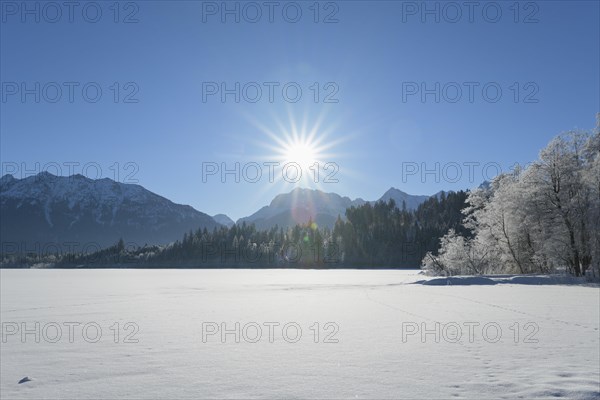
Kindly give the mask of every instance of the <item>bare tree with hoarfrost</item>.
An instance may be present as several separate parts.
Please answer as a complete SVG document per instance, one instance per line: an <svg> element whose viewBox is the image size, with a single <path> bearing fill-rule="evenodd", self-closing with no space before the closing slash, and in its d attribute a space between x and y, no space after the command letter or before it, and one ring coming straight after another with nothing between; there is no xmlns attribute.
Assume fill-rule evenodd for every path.
<svg viewBox="0 0 600 400"><path fill-rule="evenodd" d="M525 181L530 191L528 199L533 202L533 210L539 213L545 230L556 245L551 250L550 257L557 263L563 263L575 276L581 276L591 264L590 241L592 231L599 228L591 223L589 213L592 202L590 186L584 181L584 172L589 166L591 160L584 158L584 149L587 142L591 139L590 135L579 132L570 132L554 138L550 143L540 154L540 159L529 168Z"/></svg>
<svg viewBox="0 0 600 400"><path fill-rule="evenodd" d="M482 274L493 273L495 262L497 257L494 253L494 249L485 246L478 237L468 238L459 235L452 229L440 239L441 244L439 255L435 256L429 251L423 260L423 269L433 275L478 275Z"/></svg>
<svg viewBox="0 0 600 400"><path fill-rule="evenodd" d="M589 207L587 211L588 224L591 228L589 231L589 239L590 272L596 279L600 279L600 112L597 116L597 128L595 133L586 144L584 151L584 156L587 161L582 172L582 178L583 184L589 188L589 194L590 198Z"/></svg>
<svg viewBox="0 0 600 400"><path fill-rule="evenodd" d="M547 272L563 267L576 276L584 275L589 270L595 276L600 276L600 134L598 128L593 132L570 132L556 136L540 153L539 159L523 170L517 169L510 174L502 174L495 178L489 189L478 189L469 193L468 206L463 210L464 216L463 225L472 232L472 238L464 238L451 231L442 240L438 255L428 253L423 261L423 268L432 274L529 273Z"/></svg>

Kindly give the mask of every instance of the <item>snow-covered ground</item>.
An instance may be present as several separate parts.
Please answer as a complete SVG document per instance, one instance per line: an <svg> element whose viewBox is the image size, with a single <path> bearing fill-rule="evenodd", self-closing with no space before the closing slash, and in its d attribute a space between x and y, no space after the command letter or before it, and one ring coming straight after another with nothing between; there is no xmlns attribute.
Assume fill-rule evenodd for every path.
<svg viewBox="0 0 600 400"><path fill-rule="evenodd" d="M204 398L482 398L600 398L600 289L596 286L541 278L500 278L501 282L474 279L415 283L432 279L411 271L200 270L0 270L2 338L0 354L0 398L59 399L112 398L159 399ZM31 381L18 384L26 375Z"/></svg>

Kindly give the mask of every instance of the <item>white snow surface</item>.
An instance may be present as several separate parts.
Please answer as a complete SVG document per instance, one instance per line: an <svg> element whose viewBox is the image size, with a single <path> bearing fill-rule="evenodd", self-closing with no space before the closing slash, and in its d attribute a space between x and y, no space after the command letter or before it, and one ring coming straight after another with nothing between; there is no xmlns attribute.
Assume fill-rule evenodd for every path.
<svg viewBox="0 0 600 400"><path fill-rule="evenodd" d="M413 271L299 270L0 270L2 338L0 353L0 399L175 399L306 398L437 399L460 398L484 399L547 398L600 399L600 287L579 282L537 278L525 282L505 276L496 284L474 279L432 285L422 284L433 279ZM240 341L230 332L223 341L218 333L202 340L203 324L212 322L235 331L235 322L240 322ZM82 335L82 326L95 322L103 333L96 343L89 343ZM35 334L7 334L14 326L35 331L35 323L40 322L40 342L36 343ZM281 327L287 323L296 323L303 330L297 341L293 326L284 338ZM128 321L140 328L133 337L138 343L123 343L134 325L124 328ZM426 328L434 333L405 335L410 327ZM462 336L456 343L452 342L457 325L462 327ZM257 332L252 322L262 326L262 336L253 344ZM62 337L54 343L56 331L56 324L62 326ZM324 343L336 326L340 329L331 338L338 343ZM270 343L268 322L277 323ZM92 326L85 337L91 341L96 335ZM72 343L66 323L74 323ZM319 323L319 338L315 344L315 322ZM442 333L436 343L436 321ZM471 339L467 326L474 326ZM516 323L520 336L515 340ZM120 333L115 344L114 330ZM32 380L18 384L26 376ZM502 328L499 338L495 326ZM488 324L487 337L482 330Z"/></svg>

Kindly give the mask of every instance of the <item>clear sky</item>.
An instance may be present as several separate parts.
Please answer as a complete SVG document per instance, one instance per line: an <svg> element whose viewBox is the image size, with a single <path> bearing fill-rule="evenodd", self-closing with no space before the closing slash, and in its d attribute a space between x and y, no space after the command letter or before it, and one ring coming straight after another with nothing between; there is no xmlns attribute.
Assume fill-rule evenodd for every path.
<svg viewBox="0 0 600 400"><path fill-rule="evenodd" d="M333 2L248 2L152 1L122 2L116 8L113 1L79 2L77 6L32 1L24 2L1 1L1 146L2 174L13 171L19 178L40 167L56 174L58 163L64 176L72 172L138 183L176 202L188 204L208 214L225 213L237 220L268 204L275 195L298 186L318 188L354 198L378 199L391 185L415 195L473 187L495 174L498 165L504 170L531 161L554 134L574 128L592 129L600 104L600 10L598 1L476 2L467 7L464 2L343 1ZM307 168L300 183L282 181L283 164L290 161L321 166L317 184ZM205 174L223 166L232 170L240 162L240 177ZM261 165L262 178L255 183L256 163ZM287 180L294 181L294 168L288 170ZM324 182L332 173L334 182ZM281 162L271 167L263 163Z"/></svg>

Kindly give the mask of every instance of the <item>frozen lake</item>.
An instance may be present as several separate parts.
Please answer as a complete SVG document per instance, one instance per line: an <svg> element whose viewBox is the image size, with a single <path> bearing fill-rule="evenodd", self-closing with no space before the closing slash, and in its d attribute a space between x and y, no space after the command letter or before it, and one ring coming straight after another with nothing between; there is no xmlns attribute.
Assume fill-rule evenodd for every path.
<svg viewBox="0 0 600 400"><path fill-rule="evenodd" d="M0 395L3 399L90 398L180 399L185 398L541 398L599 398L600 372L600 290L597 286L575 285L527 285L521 284L428 286L414 283L425 278L416 271L284 270L0 270L2 338L0 354ZM17 383L26 375L33 380L21 384Z"/></svg>

